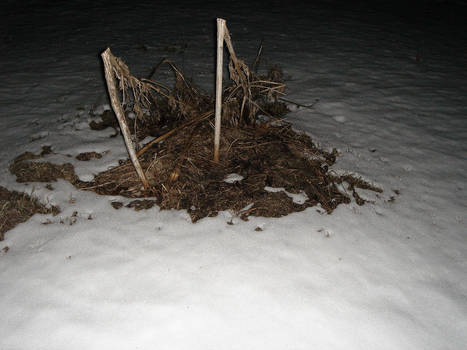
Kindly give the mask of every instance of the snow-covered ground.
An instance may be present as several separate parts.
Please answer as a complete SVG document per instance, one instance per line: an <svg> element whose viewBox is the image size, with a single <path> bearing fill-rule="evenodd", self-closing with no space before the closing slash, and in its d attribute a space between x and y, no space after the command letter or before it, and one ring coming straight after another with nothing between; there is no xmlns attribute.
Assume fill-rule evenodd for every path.
<svg viewBox="0 0 467 350"><path fill-rule="evenodd" d="M240 349L465 349L467 342L467 235L466 228L467 178L467 40L459 12L465 7L447 2L433 2L432 6L403 12L384 2L360 2L341 4L330 0L303 7L278 1L268 6L253 2L178 4L82 1L40 3L27 0L13 9L4 3L0 49L0 186L25 191L62 208L59 217L37 215L7 233L0 252L0 349ZM113 131L90 131L88 110L108 103L99 55L107 46L126 61L136 75L146 75L162 57L170 57L207 90L212 90L214 78L214 18L226 17L238 55L252 62L260 41L264 39L263 68L278 62L286 74L290 99L308 105L319 99L313 109L295 108L288 116L296 129L306 131L325 148L337 147L341 154L334 168L336 172L352 171L384 188L381 198L362 192L375 202L364 206L342 205L332 215L321 214L314 208L277 219L253 218L246 223L226 212L192 225L185 211L112 209L111 201L128 199L78 191L64 180L53 184L53 192L41 184L18 184L6 169L11 159L25 151L39 152L42 145L51 145L55 153L46 157L48 161L73 163L84 180L127 157L122 138L108 138ZM106 152L103 158L83 163L66 156L86 151Z"/></svg>

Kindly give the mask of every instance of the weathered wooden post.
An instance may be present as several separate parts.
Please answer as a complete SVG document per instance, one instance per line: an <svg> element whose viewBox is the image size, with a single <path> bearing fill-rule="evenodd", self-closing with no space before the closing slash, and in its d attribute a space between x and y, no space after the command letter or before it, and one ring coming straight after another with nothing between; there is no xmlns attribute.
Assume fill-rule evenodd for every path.
<svg viewBox="0 0 467 350"><path fill-rule="evenodd" d="M215 116L215 126L214 149L214 161L219 163L220 132L221 130L222 99L222 85L223 63L223 43L224 43L226 20L217 17L217 58L216 81L216 93Z"/></svg>

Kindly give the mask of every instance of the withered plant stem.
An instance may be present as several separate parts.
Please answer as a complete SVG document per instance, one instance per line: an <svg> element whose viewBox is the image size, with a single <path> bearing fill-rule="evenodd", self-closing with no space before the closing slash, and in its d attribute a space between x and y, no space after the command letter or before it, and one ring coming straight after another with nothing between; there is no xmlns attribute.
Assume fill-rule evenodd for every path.
<svg viewBox="0 0 467 350"><path fill-rule="evenodd" d="M149 189L149 183L138 160L131 138L130 130L125 120L125 116L123 108L118 95L118 90L116 85L114 67L116 66L114 57L108 47L102 54L101 56L103 60L105 72L105 76L112 107L118 120L130 158L142 183L143 183L145 189Z"/></svg>
<svg viewBox="0 0 467 350"><path fill-rule="evenodd" d="M225 34L224 36L227 47L231 58L235 66L236 70L240 73L241 69L239 63L238 64L238 59L235 53L228 28L226 26L225 29Z"/></svg>
<svg viewBox="0 0 467 350"><path fill-rule="evenodd" d="M252 71L255 73L257 73L257 71L260 61L263 48L263 40L262 40L259 47L256 58L255 59L252 65Z"/></svg>

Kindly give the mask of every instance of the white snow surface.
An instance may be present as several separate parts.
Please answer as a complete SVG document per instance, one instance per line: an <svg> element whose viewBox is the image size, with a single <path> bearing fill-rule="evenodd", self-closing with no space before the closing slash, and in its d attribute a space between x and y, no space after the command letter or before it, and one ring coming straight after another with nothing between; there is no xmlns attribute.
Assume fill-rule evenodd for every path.
<svg viewBox="0 0 467 350"><path fill-rule="evenodd" d="M269 7L251 2L183 4L72 1L43 4L28 0L12 9L13 2L4 3L0 65L0 185L33 194L45 202L62 207L58 217L37 215L8 232L0 245L0 349L88 349L204 349L466 349L467 338L467 235L466 231L467 115L466 37L453 20L405 16L384 6L380 9L361 2L351 6L329 0L299 7L290 2L275 2ZM59 163L72 162L81 178L87 179L127 157L122 138L109 138L114 130L90 131L88 110L109 108L99 55L107 46L126 61L135 74L145 76L162 57L170 57L210 93L213 89L214 57L214 18L225 17L238 55L251 63L260 42L264 38L262 68L278 63L285 73L289 99L305 105L319 101L310 109L296 106L287 117L296 130L307 132L326 150L336 146L341 155L333 169L358 174L385 189L379 197L361 190L361 195L373 201L361 207L354 203L340 206L329 216L316 207L280 218L251 217L246 223L227 211L192 225L185 211L115 209L109 204L116 199L126 204L130 199L79 191L65 181L54 182L52 192L41 183L19 184L8 171L8 163L23 151L40 152L41 146L50 145L55 152L45 159ZM103 152L103 158L84 163L69 157L85 151ZM157 79L169 82L170 77L161 72Z"/></svg>
<svg viewBox="0 0 467 350"><path fill-rule="evenodd" d="M299 204L303 204L309 199L305 192L303 191L298 192L300 193L291 193L285 190L285 188L276 188L267 186L263 189L268 192L284 192L287 196L291 198L293 202Z"/></svg>
<svg viewBox="0 0 467 350"><path fill-rule="evenodd" d="M238 182L242 182L240 181L244 179L245 178L241 175L236 173L230 173L232 174L228 174L224 179L224 182L232 184Z"/></svg>

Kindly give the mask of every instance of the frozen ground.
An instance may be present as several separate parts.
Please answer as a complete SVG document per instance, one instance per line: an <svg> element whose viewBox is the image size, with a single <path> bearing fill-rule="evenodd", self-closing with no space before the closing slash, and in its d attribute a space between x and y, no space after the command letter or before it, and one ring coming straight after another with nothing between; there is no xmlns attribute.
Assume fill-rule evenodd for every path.
<svg viewBox="0 0 467 350"><path fill-rule="evenodd" d="M359 349L464 349L467 342L467 237L466 227L467 119L467 38L462 23L462 6L439 1L415 11L394 7L384 2L340 5L332 1L303 6L233 2L218 9L214 2L195 5L134 4L75 1L39 6L36 1L27 1L13 9L7 2L2 11L0 74L0 184L11 189L24 190L64 209L59 217L36 216L8 233L0 248L9 247L8 253L0 252L0 349ZM126 157L123 140L109 137L110 131L89 131L87 110L107 103L99 53L109 45L115 54L123 57L137 75L146 75L161 57L169 56L206 89L212 89L214 66L214 17L226 17L238 54L251 62L260 40L264 39L264 66L279 62L288 77L289 99L306 104L319 100L313 109L295 109L288 117L297 129L308 132L324 147L336 147L342 152L334 170L355 172L383 187L385 192L373 204L340 206L332 215L320 215L314 208L279 219L252 218L246 223L226 213L191 224L185 212L153 210L138 212L125 208L114 210L109 203L118 198L77 191L63 180L53 184L53 192L41 184L18 185L6 169L12 158L25 151L39 152L42 145L51 145L57 154L48 156L51 162L74 161L64 155L88 151L107 152L103 159L74 163L80 176L86 178Z"/></svg>

